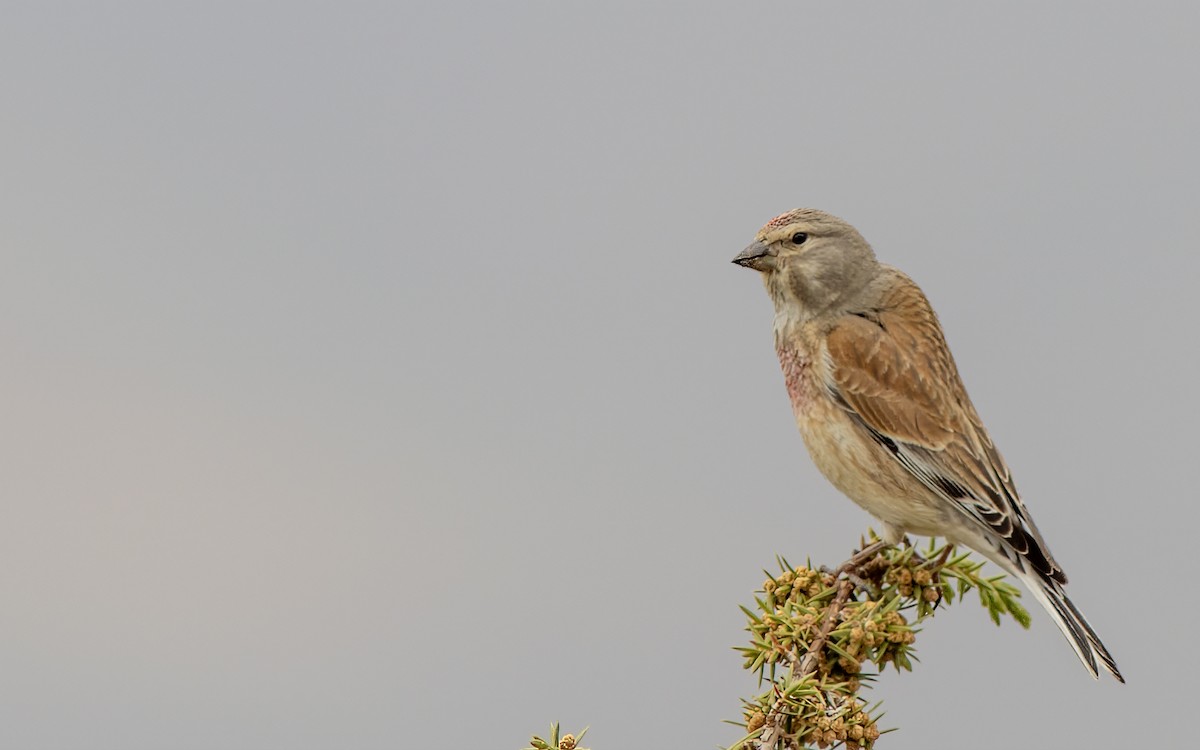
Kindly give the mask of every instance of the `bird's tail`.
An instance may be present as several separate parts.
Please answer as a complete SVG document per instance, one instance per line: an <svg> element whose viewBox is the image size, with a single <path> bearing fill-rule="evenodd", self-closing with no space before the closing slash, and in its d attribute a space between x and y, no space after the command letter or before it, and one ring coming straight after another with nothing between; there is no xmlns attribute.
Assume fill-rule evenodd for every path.
<svg viewBox="0 0 1200 750"><path fill-rule="evenodd" d="M1099 677L1098 664L1108 671L1120 682L1125 682L1113 658L1082 614L1069 599L1058 581L1048 580L1032 570L1014 570L1011 565L1006 565L1015 576L1019 578L1042 605L1073 648L1081 661L1095 679Z"/></svg>

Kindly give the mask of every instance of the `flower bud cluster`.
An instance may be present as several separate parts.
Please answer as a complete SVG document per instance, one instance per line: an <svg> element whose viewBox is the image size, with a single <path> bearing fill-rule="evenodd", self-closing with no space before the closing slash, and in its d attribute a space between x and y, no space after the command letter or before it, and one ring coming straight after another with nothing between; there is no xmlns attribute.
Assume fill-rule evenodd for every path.
<svg viewBox="0 0 1200 750"><path fill-rule="evenodd" d="M846 700L842 708L832 713L824 713L815 719L807 731L797 737L800 743L821 748L827 748L842 743L850 750L869 749L880 735L874 719L864 710L859 702L851 698Z"/></svg>
<svg viewBox="0 0 1200 750"><path fill-rule="evenodd" d="M559 725L555 723L551 725L549 739L545 739L539 736L533 736L528 747L521 750L587 750L587 748L578 747L577 743L587 731L586 727L577 735L567 733L559 736Z"/></svg>
<svg viewBox="0 0 1200 750"><path fill-rule="evenodd" d="M746 612L751 617L747 628L752 635L751 647L738 649L746 656L746 668L758 671L781 662L785 662L806 651L819 630L824 607L832 596L833 575L802 567L785 570L778 575L764 580L762 590L766 597L758 601L760 607L757 613Z"/></svg>
<svg viewBox="0 0 1200 750"><path fill-rule="evenodd" d="M917 608L919 617L929 616L943 597L943 584L937 570L930 568L930 563L911 555L903 555L888 567L881 580L886 591L893 592L906 599L911 599Z"/></svg>
<svg viewBox="0 0 1200 750"><path fill-rule="evenodd" d="M915 641L915 633L905 617L896 609L882 610L875 602L868 600L848 609L847 613L850 627L842 646L846 654L838 662L849 673L856 673L858 669L849 669L856 666L860 667L863 660L870 660L881 668L891 662L898 668L911 669L910 647Z"/></svg>
<svg viewBox="0 0 1200 750"><path fill-rule="evenodd" d="M861 702L855 698L833 694L823 696L819 691L805 690L796 695L783 694L780 705L775 708L777 720L788 729L781 734L785 747L828 748L841 744L852 750L869 750L880 735L875 719ZM743 714L747 733L754 733L765 725L767 711L771 710L765 703L749 704ZM765 701L770 692L760 697Z"/></svg>
<svg viewBox="0 0 1200 750"><path fill-rule="evenodd" d="M784 571L777 576L768 578L764 581L762 589L767 597L767 603L777 610L786 607L787 603L801 602L816 597L834 584L834 577L830 574L802 566Z"/></svg>

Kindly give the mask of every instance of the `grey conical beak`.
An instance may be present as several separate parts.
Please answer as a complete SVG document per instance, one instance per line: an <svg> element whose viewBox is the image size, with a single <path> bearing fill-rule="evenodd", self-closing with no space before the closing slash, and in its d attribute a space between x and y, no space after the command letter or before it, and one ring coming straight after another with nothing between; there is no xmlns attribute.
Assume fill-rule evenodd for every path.
<svg viewBox="0 0 1200 750"><path fill-rule="evenodd" d="M774 252L761 242L756 241L747 247L731 261L735 264L755 270L762 271L771 270L774 266Z"/></svg>

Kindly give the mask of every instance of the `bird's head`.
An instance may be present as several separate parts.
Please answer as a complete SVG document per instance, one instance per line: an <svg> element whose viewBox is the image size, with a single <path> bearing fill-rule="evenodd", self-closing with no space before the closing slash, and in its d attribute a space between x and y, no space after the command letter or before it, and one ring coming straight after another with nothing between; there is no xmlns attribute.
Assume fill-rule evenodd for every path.
<svg viewBox="0 0 1200 750"><path fill-rule="evenodd" d="M804 317L813 317L845 305L876 276L878 265L871 247L852 225L836 217L815 209L799 208L776 217L760 229L754 241L733 259L734 263L760 272L777 308L792 307Z"/></svg>

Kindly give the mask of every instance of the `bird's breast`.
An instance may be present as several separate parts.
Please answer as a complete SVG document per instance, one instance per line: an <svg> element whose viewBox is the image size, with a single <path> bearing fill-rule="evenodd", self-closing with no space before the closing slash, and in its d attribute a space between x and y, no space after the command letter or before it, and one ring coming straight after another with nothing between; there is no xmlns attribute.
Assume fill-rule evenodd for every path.
<svg viewBox="0 0 1200 750"><path fill-rule="evenodd" d="M795 346L783 345L777 347L777 353L781 366L787 391L795 413L798 419L802 417L813 403L816 387L812 356L807 350Z"/></svg>
<svg viewBox="0 0 1200 750"><path fill-rule="evenodd" d="M836 488L864 509L893 528L923 534L938 534L944 519L943 506L856 423L847 410L836 402L825 384L830 376L822 344L811 337L796 336L777 345L777 351L798 428L814 464Z"/></svg>

